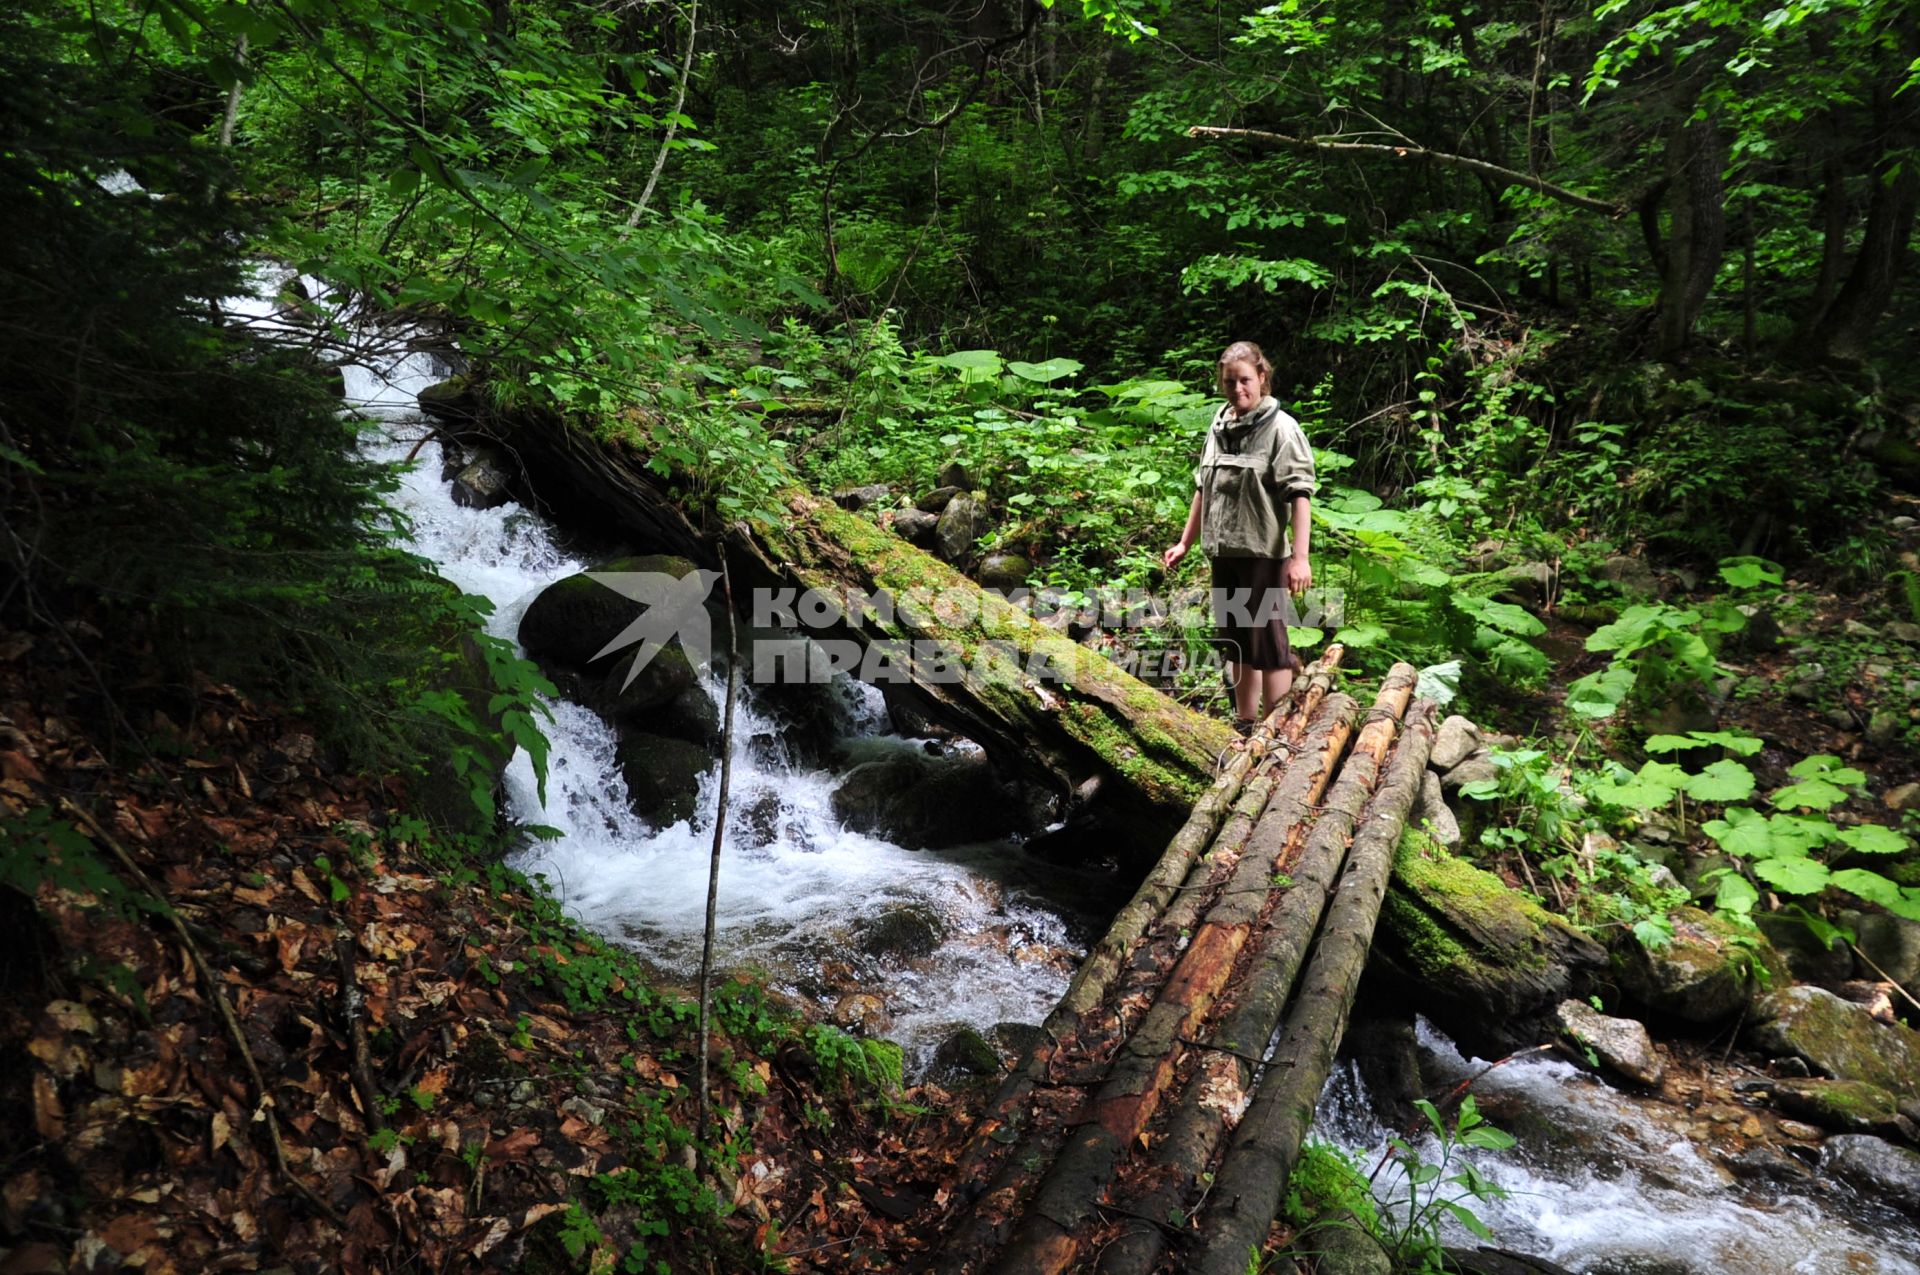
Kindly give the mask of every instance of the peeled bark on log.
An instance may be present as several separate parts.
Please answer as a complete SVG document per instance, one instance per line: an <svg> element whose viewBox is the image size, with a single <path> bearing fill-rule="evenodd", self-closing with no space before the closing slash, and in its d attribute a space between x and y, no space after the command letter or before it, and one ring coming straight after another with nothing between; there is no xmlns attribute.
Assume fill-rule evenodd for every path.
<svg viewBox="0 0 1920 1275"><path fill-rule="evenodd" d="M852 639L863 659L847 672L899 678L897 689L920 714L977 742L1004 768L1040 781L1064 797L1095 777L1126 850L1157 854L1215 779L1215 762L1234 736L1225 723L1184 708L940 561L866 519L796 488L777 497L787 516L779 526L729 527L724 538L734 579L752 589L814 590L835 600L857 595L888 599L896 605L837 608L809 636ZM520 461L534 495L567 508L570 515L706 566L718 565L714 542L682 510L693 501L669 494L641 455L619 443L593 439L554 416L532 413L491 427ZM953 599L958 606L906 605L915 596Z"/></svg>
<svg viewBox="0 0 1920 1275"><path fill-rule="evenodd" d="M1177 1107L1155 1149L1145 1181L1147 1189L1133 1197L1128 1212L1144 1218L1171 1218L1187 1208L1201 1194L1202 1180L1221 1143L1247 1105L1255 1058L1260 1057L1277 1027L1356 823L1369 797L1418 677L1413 667L1397 664L1383 684L1372 718L1362 730L1303 852L1293 883L1266 920L1254 958L1241 980L1232 1006L1214 1028ZM1119 1237L1102 1252L1100 1270L1111 1275L1150 1275L1166 1252L1166 1236L1158 1226L1140 1226Z"/></svg>
<svg viewBox="0 0 1920 1275"><path fill-rule="evenodd" d="M1171 1084L1190 1032L1204 1017L1201 1000L1184 1007L1162 998L1121 1052L1093 1104L1090 1121L1062 1150L994 1269L1006 1272L1058 1272L1068 1269L1079 1256L1080 1241L1135 1139L1144 1129ZM1278 888L1285 891L1263 925L1244 931L1254 937L1254 970L1262 969L1260 939L1274 939L1293 954L1267 972L1272 981L1264 990L1273 1007L1257 1042L1245 1039L1237 1047L1257 1050L1271 1034L1299 959L1312 938L1354 820L1370 791L1378 762L1392 741L1396 723L1411 696L1418 675L1411 665L1401 664L1389 674L1301 852L1291 886L1271 885L1272 863L1249 869L1244 861L1195 938L1193 950L1200 947L1208 927L1251 925ZM1223 988L1235 964L1230 957L1208 971ZM1284 915L1284 933L1273 929L1274 915ZM1204 1058L1193 1079L1202 1082L1207 1075ZM1204 1004L1211 1004L1214 991L1206 991Z"/></svg>
<svg viewBox="0 0 1920 1275"><path fill-rule="evenodd" d="M1005 1080L963 1150L952 1190L958 1207L972 1206L967 1220L946 1238L939 1270L962 1271L1000 1244L1003 1229L1059 1147L1062 1127L1041 1121L1042 1110L1032 1101L1037 1087L1048 1086L1049 1106L1060 1102L1053 1072L1062 1057L1078 1052L1088 1036L1100 1037L1095 1058L1102 1063L1123 1031L1101 1016L1129 955L1157 924L1163 929L1168 901L1180 895L1182 881L1191 872L1199 828L1211 826L1211 817L1197 807L1194 821L1171 842L1162 862L1111 927L1043 1026L1046 1036ZM1352 707L1345 696L1325 698L1339 650L1336 646L1310 675L1305 694L1275 738L1290 741L1307 736L1296 756L1317 757ZM1291 765L1279 780L1260 774L1247 784L1225 828L1213 840L1216 851L1242 841L1270 803L1290 808L1311 801L1316 768ZM998 1163L1003 1166L989 1184L980 1186Z"/></svg>
<svg viewBox="0 0 1920 1275"><path fill-rule="evenodd" d="M1186 1268L1200 1275L1239 1275L1247 1269L1248 1252L1261 1250L1278 1209L1319 1095L1331 1070L1366 960L1399 841L1418 793L1432 740L1432 707L1423 702L1410 717L1381 787L1370 804L1315 947L1313 958L1274 1054L1287 1065L1269 1069L1217 1172L1203 1224L1204 1248Z"/></svg>

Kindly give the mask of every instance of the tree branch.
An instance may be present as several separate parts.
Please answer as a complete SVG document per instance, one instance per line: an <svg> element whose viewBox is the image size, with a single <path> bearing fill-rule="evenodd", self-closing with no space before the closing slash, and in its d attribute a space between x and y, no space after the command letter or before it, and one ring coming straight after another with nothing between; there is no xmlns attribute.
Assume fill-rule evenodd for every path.
<svg viewBox="0 0 1920 1275"><path fill-rule="evenodd" d="M1188 137L1212 140L1242 139L1272 147L1331 154L1353 154L1389 157L1462 169L1524 187L1572 205L1618 218L1627 210L1621 203L1595 198L1520 171L1473 158L1419 147L1295 137L1259 130L1203 126L1189 127Z"/></svg>

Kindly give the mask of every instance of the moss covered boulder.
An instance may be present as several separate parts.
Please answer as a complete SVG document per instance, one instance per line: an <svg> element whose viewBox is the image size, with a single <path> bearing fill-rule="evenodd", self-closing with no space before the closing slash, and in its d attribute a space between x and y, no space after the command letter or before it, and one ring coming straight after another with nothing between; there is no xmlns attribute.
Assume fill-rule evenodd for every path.
<svg viewBox="0 0 1920 1275"><path fill-rule="evenodd" d="M1754 1008L1757 1021L1748 1033L1752 1044L1773 1054L1798 1056L1823 1075L1841 1080L1865 1082L1902 1097L1920 1095L1920 1033L1897 1023L1885 1024L1873 1019L1865 1009L1815 986L1793 986L1761 998Z"/></svg>
<svg viewBox="0 0 1920 1275"><path fill-rule="evenodd" d="M1904 1125L1894 1096L1883 1088L1865 1082L1808 1078L1777 1081L1771 1090L1775 1106L1787 1114L1827 1128L1844 1132L1901 1131Z"/></svg>
<svg viewBox="0 0 1920 1275"><path fill-rule="evenodd" d="M1621 988L1638 1003L1654 1011L1697 1024L1716 1024L1732 1018L1749 1007L1767 971L1783 971L1784 963L1759 935L1747 933L1697 908L1682 908L1672 913L1673 941L1657 948L1646 947L1629 933L1624 935L1613 959Z"/></svg>
<svg viewBox="0 0 1920 1275"><path fill-rule="evenodd" d="M529 606L518 628L518 639L534 659L584 669L609 641L646 612L647 606L593 578L594 573L659 573L679 579L696 569L690 561L669 555L645 555L618 559L562 579L544 589Z"/></svg>
<svg viewBox="0 0 1920 1275"><path fill-rule="evenodd" d="M706 748L686 741L636 732L621 742L616 755L635 811L659 828L692 818L697 808L699 781L715 760Z"/></svg>
<svg viewBox="0 0 1920 1275"><path fill-rule="evenodd" d="M1494 876L1444 851L1424 833L1408 832L1400 845L1373 952L1377 963L1392 981L1409 984L1418 1004L1469 1049L1508 1051L1536 1040L1533 1020L1581 989L1589 972L1605 967L1605 949Z"/></svg>

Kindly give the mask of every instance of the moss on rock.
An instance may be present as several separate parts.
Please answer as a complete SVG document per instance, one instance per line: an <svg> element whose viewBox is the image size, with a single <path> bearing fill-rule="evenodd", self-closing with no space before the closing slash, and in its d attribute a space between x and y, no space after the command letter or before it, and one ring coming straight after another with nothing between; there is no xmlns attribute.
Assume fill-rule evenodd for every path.
<svg viewBox="0 0 1920 1275"><path fill-rule="evenodd" d="M1656 1011L1698 1024L1714 1024L1730 1019L1747 1008L1768 977L1786 967L1761 935L1744 931L1698 908L1680 908L1671 914L1675 937L1661 948L1649 948L1627 933L1615 953L1616 972L1623 989L1639 1003Z"/></svg>
<svg viewBox="0 0 1920 1275"><path fill-rule="evenodd" d="M1754 1007L1758 1021L1748 1034L1755 1046L1773 1053L1797 1055L1822 1074L1839 1080L1863 1082L1900 1096L1920 1096L1920 1033L1898 1023L1884 1024L1872 1018L1865 1009L1818 987L1794 986L1763 997Z"/></svg>

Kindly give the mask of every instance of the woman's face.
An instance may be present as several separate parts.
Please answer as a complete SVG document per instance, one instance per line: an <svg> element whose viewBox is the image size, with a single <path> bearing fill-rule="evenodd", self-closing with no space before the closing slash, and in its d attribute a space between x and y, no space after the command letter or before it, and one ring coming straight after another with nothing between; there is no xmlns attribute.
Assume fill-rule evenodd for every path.
<svg viewBox="0 0 1920 1275"><path fill-rule="evenodd" d="M1221 375L1227 400L1236 413L1245 414L1264 397L1265 387L1259 370L1251 362L1233 361L1224 365Z"/></svg>

